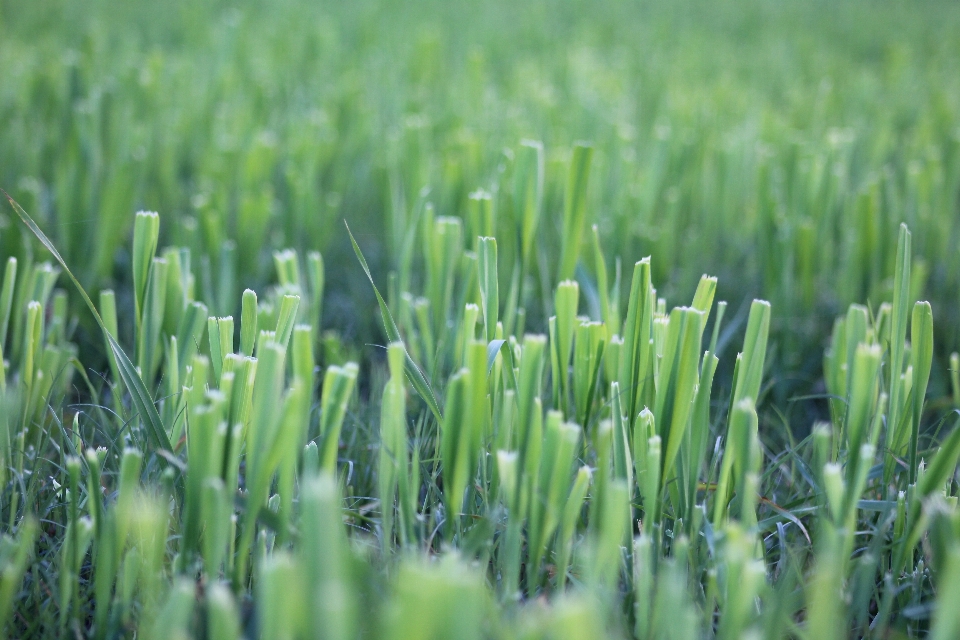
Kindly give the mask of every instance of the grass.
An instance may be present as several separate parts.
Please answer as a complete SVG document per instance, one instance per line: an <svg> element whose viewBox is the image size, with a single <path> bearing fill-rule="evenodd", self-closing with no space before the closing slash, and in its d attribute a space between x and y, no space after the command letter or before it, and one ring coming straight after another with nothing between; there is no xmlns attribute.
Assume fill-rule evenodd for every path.
<svg viewBox="0 0 960 640"><path fill-rule="evenodd" d="M9 637L180 638L729 638L954 637L959 626L960 550L957 316L960 159L957 12L953 4L775 3L531 3L513 6L421 2L422 16L398 4L315 5L289 0L263 7L217 3L47 2L20 11L0 1L1 182L11 193L0 236L0 633Z"/></svg>

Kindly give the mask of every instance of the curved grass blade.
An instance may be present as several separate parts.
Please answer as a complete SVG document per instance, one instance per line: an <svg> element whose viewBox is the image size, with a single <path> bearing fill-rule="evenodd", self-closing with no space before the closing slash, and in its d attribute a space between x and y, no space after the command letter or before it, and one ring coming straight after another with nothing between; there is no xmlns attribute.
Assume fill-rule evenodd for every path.
<svg viewBox="0 0 960 640"><path fill-rule="evenodd" d="M505 340L501 339L490 340L487 346L487 370L488 376L492 369L496 359L496 357L505 343Z"/></svg>
<svg viewBox="0 0 960 640"><path fill-rule="evenodd" d="M348 226L345 222L354 251L366 275L374 290L380 309L384 326L389 342L403 343L401 336L387 305L375 284L366 261ZM407 378L421 397L425 401L438 422L443 418L435 396L429 384L420 369L409 354L404 345Z"/></svg>
<svg viewBox="0 0 960 640"><path fill-rule="evenodd" d="M129 391L135 408L146 425L148 438L159 460L165 465L171 463L167 456L159 455L162 451L172 452L172 448L151 395L133 364L115 339L110 333L92 301L57 250L52 242L19 204L3 191L14 210L23 222L60 264L75 286L99 326L106 336L117 363L118 371L123 382Z"/></svg>

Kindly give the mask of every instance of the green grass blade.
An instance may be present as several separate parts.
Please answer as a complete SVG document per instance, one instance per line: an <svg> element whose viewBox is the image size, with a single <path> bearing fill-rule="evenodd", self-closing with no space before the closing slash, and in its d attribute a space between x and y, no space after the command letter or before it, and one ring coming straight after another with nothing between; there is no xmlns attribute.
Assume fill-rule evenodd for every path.
<svg viewBox="0 0 960 640"><path fill-rule="evenodd" d="M400 333L386 304L374 282L369 268L355 239L347 226L347 230L355 253L375 293L380 308L383 324L389 341L403 343ZM413 360L405 347L407 376L415 390L427 404L438 423L443 419L436 397L421 370Z"/></svg>
<svg viewBox="0 0 960 640"><path fill-rule="evenodd" d="M489 343L496 337L496 328L499 317L499 291L497 269L497 243L495 238L482 236L479 240L478 262L479 272L479 282L486 338Z"/></svg>
<svg viewBox="0 0 960 640"><path fill-rule="evenodd" d="M910 484L916 482L917 474L919 432L925 398L933 360L933 316L930 302L917 302L913 309L911 325L911 353L913 364L913 384L912 429L909 454Z"/></svg>

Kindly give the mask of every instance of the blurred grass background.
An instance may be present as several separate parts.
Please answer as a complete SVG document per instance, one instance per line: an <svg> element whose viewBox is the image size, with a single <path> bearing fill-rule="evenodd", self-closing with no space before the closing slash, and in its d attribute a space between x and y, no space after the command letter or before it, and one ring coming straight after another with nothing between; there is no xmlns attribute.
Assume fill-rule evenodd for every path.
<svg viewBox="0 0 960 640"><path fill-rule="evenodd" d="M0 8L0 183L35 216L88 287L118 286L130 271L127 245L135 209L152 209L164 215L161 243L188 246L200 263L200 287L218 314L237 313L241 288L270 280L273 248L321 249L328 269L324 327L336 327L349 342L381 342L371 295L346 241L343 218L352 225L379 279L398 266L404 230L423 196L443 215L466 215L472 191L485 188L502 207L515 151L522 139L543 140L546 150L545 203L533 286L544 292L555 284L566 168L572 142L587 139L595 146L588 198L588 223L597 223L605 251L631 262L651 253L662 296L689 298L702 272L719 275L719 297L731 301L733 313L755 295L773 302L772 384L777 401L820 389L822 347L833 317L853 301L890 299L897 224L905 220L915 235L914 296L934 302L940 363L960 342L960 37L960 6L956 2L723 0L711 2L457 1L253 2L2 0ZM23 258L34 249L7 209L0 219L0 252Z"/></svg>

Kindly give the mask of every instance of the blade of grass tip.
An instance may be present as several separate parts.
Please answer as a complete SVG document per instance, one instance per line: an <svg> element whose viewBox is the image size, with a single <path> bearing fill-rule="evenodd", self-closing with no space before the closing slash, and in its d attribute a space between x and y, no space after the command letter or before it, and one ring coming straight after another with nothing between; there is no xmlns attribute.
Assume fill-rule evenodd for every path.
<svg viewBox="0 0 960 640"><path fill-rule="evenodd" d="M115 339L117 339L118 333L118 325L116 308L115 293L111 289L101 290L99 298L102 317L107 328L106 331ZM117 362L115 357L109 344L109 340L105 337L104 341L107 348L112 377L114 384L120 379ZM119 408L121 403L115 401L115 406ZM118 401L118 394L113 394Z"/></svg>
<svg viewBox="0 0 960 640"><path fill-rule="evenodd" d="M286 349L289 347L289 342L293 331L300 302L300 296L296 295L284 295L282 298L275 332L277 342Z"/></svg>
<svg viewBox="0 0 960 640"><path fill-rule="evenodd" d="M323 295L325 286L325 268L321 253L317 251L312 251L307 253L307 281L309 285L309 296L310 304L308 321L312 328L315 339L320 335L321 328Z"/></svg>
<svg viewBox="0 0 960 640"><path fill-rule="evenodd" d="M867 308L862 305L852 304L849 308L845 321L842 325L846 332L845 339L846 353L845 357L847 378L849 382L849 375L853 370L856 351L859 344L867 341L867 335L869 320L869 312Z"/></svg>
<svg viewBox="0 0 960 640"><path fill-rule="evenodd" d="M348 225L345 223L355 253L367 277L373 288L379 305L384 326L389 341L403 343L400 333L386 304L374 282L366 261ZM442 415L434 393L421 370L413 360L404 347L407 376L415 390L427 404L438 423L442 420Z"/></svg>
<svg viewBox="0 0 960 640"><path fill-rule="evenodd" d="M233 316L227 316L217 319L218 331L220 346L219 350L221 358L225 359L234 352L234 334L235 332Z"/></svg>
<svg viewBox="0 0 960 640"><path fill-rule="evenodd" d="M107 328L91 299L50 240L21 206L4 191L2 191L22 221L52 255L62 267L77 289L87 307L108 340L111 350L116 358L120 377L130 393L134 407L146 425L148 438L156 453L169 452L173 450L163 426L159 413L154 405L151 397L134 365ZM172 464L173 455L158 455L161 464L165 466Z"/></svg>
<svg viewBox="0 0 960 640"><path fill-rule="evenodd" d="M342 367L334 366L328 367L323 384L320 430L323 440L321 446L321 469L335 473L339 439L348 406L358 374L359 369L356 363L349 362Z"/></svg>
<svg viewBox="0 0 960 640"><path fill-rule="evenodd" d="M763 300L754 300L751 305L740 365L733 397L733 405L748 397L757 402L761 384L769 332L771 309L770 303Z"/></svg>
<svg viewBox="0 0 960 640"><path fill-rule="evenodd" d="M691 306L699 311L703 312L703 323L704 327L700 328L702 333L709 317L715 295L717 284L717 277L704 274L701 279L695 292L694 298Z"/></svg>
<svg viewBox="0 0 960 640"><path fill-rule="evenodd" d="M667 346L664 353L654 413L665 448L661 474L664 480L668 481L686 430L699 377L699 350L704 313L694 308L675 308L671 313L669 322Z"/></svg>
<svg viewBox="0 0 960 640"><path fill-rule="evenodd" d="M856 460L853 455L868 438L871 414L876 404L878 390L877 379L881 358L881 351L879 345L869 345L862 343L857 346L851 369L851 381L846 423L847 450L850 454L847 470L847 481L852 483L856 470Z"/></svg>
<svg viewBox="0 0 960 640"><path fill-rule="evenodd" d="M489 342L487 346L487 371L488 375L491 372L497 356L506 343L506 341L502 339L496 339Z"/></svg>
<svg viewBox="0 0 960 640"><path fill-rule="evenodd" d="M246 289L243 293L242 299L241 318L241 326L240 353L246 356L252 356L255 344L257 333L257 310L258 302L256 292L250 289Z"/></svg>
<svg viewBox="0 0 960 640"><path fill-rule="evenodd" d="M960 408L960 353L952 352L949 358L949 373L951 393L951 399L955 408Z"/></svg>
<svg viewBox="0 0 960 640"><path fill-rule="evenodd" d="M294 377L302 381L309 393L313 391L315 362L313 348L313 331L310 325L299 324L294 327L292 342L292 357Z"/></svg>
<svg viewBox="0 0 960 640"><path fill-rule="evenodd" d="M138 211L135 216L134 235L132 257L132 272L134 283L135 307L137 331L139 335L142 322L148 283L159 235L159 216L156 212Z"/></svg>
<svg viewBox="0 0 960 640"><path fill-rule="evenodd" d="M23 379L28 404L30 400L30 390L34 382L35 361L39 350L43 318L42 307L38 301L30 301L27 306L26 337L24 341L23 358L21 369L21 375Z"/></svg>
<svg viewBox="0 0 960 640"><path fill-rule="evenodd" d="M655 293L652 288L650 258L647 257L635 264L628 304L628 311L623 327L624 333L623 344L620 350L619 376L620 388L623 398L623 404L630 428L635 424L638 413L643 407L647 389L651 386L646 379L651 369L651 331Z"/></svg>
<svg viewBox="0 0 960 640"><path fill-rule="evenodd" d="M903 364L908 314L911 251L911 235L906 225L901 223L899 235L894 278L893 309L891 321L890 344L889 383L888 381L889 398L888 425L895 430L900 423L900 387L899 382ZM893 433L893 440L897 439Z"/></svg>
<svg viewBox="0 0 960 640"><path fill-rule="evenodd" d="M475 339L475 329L480 312L480 308L475 303L468 303L464 305L464 309L455 334L453 355L454 354L455 362L462 366L466 366L466 354L468 347Z"/></svg>
<svg viewBox="0 0 960 640"><path fill-rule="evenodd" d="M274 262L277 273L277 277L280 285L287 289L300 290L300 282L298 256L296 251L292 249L283 249L285 250L273 252Z"/></svg>

